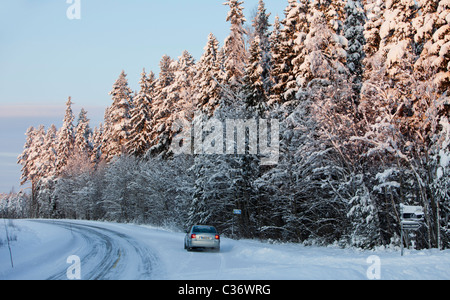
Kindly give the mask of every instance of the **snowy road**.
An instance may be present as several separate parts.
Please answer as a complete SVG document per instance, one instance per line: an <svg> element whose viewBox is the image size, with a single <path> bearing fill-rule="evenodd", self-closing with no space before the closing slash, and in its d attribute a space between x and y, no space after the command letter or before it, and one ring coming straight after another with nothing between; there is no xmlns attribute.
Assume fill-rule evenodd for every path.
<svg viewBox="0 0 450 300"><path fill-rule="evenodd" d="M13 261L16 265L15 269L26 267L26 271L17 272L21 280L21 275L25 273L25 278L59 280L68 278L67 270L75 263L67 260L72 256L79 258L82 279L90 280L125 279L152 279L152 267L157 261L150 248L146 245L125 234L100 226L103 223L93 224L70 221L35 220L28 222L29 227L38 229L37 236L41 235L41 242L51 237L46 234L55 233L54 239L43 243L30 243L29 251L26 256L15 252L14 246L12 247ZM26 230L24 226L18 228L19 232ZM47 248L48 252L42 251L42 247ZM14 236L14 224L11 231ZM16 235L16 239L21 238Z"/></svg>
<svg viewBox="0 0 450 300"><path fill-rule="evenodd" d="M115 279L125 275L127 279L151 279L152 262L155 263L156 259L147 246L140 243L129 236L115 231L97 226L84 224L80 224L72 222L48 221L53 225L59 226L71 231L73 239L81 240L82 247L79 252L73 250L74 253L81 254L82 256L77 255L83 263L88 269L83 268L83 279ZM48 278L54 280L67 279L67 264L62 271ZM35 221L38 222L46 222L44 221Z"/></svg>
<svg viewBox="0 0 450 300"><path fill-rule="evenodd" d="M440 251L435 249L418 251L409 249L402 258L398 249L385 249L374 251L362 251L354 249L341 249L337 247L308 247L297 244L273 244L250 240L233 240L222 237L220 253L210 252L186 252L183 247L184 234L154 227L100 222L55 220L0 220L0 279L69 279L74 263L67 259L74 256L79 258L80 279L121 279L230 280L340 279L356 279L361 280L374 279L450 279L450 250Z"/></svg>

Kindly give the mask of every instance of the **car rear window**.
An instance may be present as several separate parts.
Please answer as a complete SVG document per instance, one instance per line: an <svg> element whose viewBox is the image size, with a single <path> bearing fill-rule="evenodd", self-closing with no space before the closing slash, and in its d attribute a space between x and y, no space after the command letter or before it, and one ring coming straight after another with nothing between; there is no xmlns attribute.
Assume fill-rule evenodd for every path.
<svg viewBox="0 0 450 300"><path fill-rule="evenodd" d="M210 226L211 227L205 226L194 226L193 231L195 233L216 233L216 229L214 227Z"/></svg>

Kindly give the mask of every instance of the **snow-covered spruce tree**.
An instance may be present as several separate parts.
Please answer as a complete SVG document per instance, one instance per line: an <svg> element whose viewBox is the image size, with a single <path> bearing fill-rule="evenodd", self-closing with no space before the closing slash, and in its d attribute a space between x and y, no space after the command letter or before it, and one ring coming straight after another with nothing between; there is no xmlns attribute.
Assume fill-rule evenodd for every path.
<svg viewBox="0 0 450 300"><path fill-rule="evenodd" d="M128 81L125 73L123 70L114 84L112 90L110 93L113 102L111 106L106 109L105 114L105 119L102 148L102 154L105 160L109 162L116 156L120 156L126 152L125 146L128 141L129 134L130 110L132 106L132 92L128 85Z"/></svg>
<svg viewBox="0 0 450 300"><path fill-rule="evenodd" d="M366 8L368 20L365 27L365 35L367 43L365 48L366 52L366 58L364 62L365 78L370 77L371 70L380 71L379 64L383 64L384 70L386 74L391 80L391 84L395 89L395 85L404 83L408 76L411 76L412 72L411 68L405 69L406 66L410 66L415 60L416 50L416 46L413 39L415 32L412 21L417 14L417 9L416 2L412 0L404 1L394 0L389 2L369 1L366 2ZM405 60L409 60L405 65Z"/></svg>
<svg viewBox="0 0 450 300"><path fill-rule="evenodd" d="M144 69L141 75L140 86L140 90L134 98L133 104L134 104L130 111L130 132L126 146L128 153L138 156L143 156L149 148L151 140L150 134L152 129L151 127L152 121L151 109L153 98L153 93L155 78L153 72L150 72L148 78Z"/></svg>
<svg viewBox="0 0 450 300"><path fill-rule="evenodd" d="M245 70L245 75L243 79L243 87L245 91L245 98L246 106L250 108L254 108L262 114L266 109L266 104L268 100L268 96L265 91L264 87L264 83L262 75L263 74L263 70L260 64L262 58L260 49L259 42L255 39L252 43L249 49L249 59L248 64Z"/></svg>
<svg viewBox="0 0 450 300"><path fill-rule="evenodd" d="M219 104L221 97L221 88L219 84L222 76L220 75L221 70L219 58L219 42L211 32L208 37L208 42L204 49L204 53L197 64L197 72L194 80L197 87L195 97L197 105L197 109L211 116Z"/></svg>
<svg viewBox="0 0 450 300"><path fill-rule="evenodd" d="M195 80L197 72L197 67L191 54L187 51L183 51L176 64L174 81L170 88L169 100L173 106L168 122L169 130L170 128L168 143L169 148L174 135L179 133L180 128L176 126L180 122L190 122L193 120L195 112L198 106L195 96L196 96L196 89ZM169 154L172 154L169 149Z"/></svg>
<svg viewBox="0 0 450 300"><path fill-rule="evenodd" d="M57 156L56 149L58 142L57 130L56 125L52 124L47 131L44 140L42 158L43 164L42 169L42 173L44 176L49 178L57 175L56 170Z"/></svg>
<svg viewBox="0 0 450 300"><path fill-rule="evenodd" d="M27 182L31 182L31 199L29 211L31 217L38 217L39 208L37 194L38 184L42 176L42 170L41 168L42 164L43 148L45 131L43 125L40 125L38 129L32 127L28 128L26 135L27 137L23 152L18 158L18 163L22 165L21 185L23 185Z"/></svg>
<svg viewBox="0 0 450 300"><path fill-rule="evenodd" d="M34 197L35 183L33 180L35 174L32 157L35 155L32 153L33 149L32 149L36 134L36 129L32 126L27 129L26 134L26 141L24 145L22 153L17 157L17 163L22 166L21 169L21 185L24 185L29 180L32 184L32 191L28 209L29 215L26 217L33 217L34 211L34 207L35 205L33 197Z"/></svg>
<svg viewBox="0 0 450 300"><path fill-rule="evenodd" d="M170 117L174 104L170 98L170 88L174 81L176 64L169 56L164 55L160 62L160 73L155 85L155 92L151 110L151 114L153 118L151 135L151 144L147 155L158 155L167 152L170 141L170 126L168 121Z"/></svg>
<svg viewBox="0 0 450 300"><path fill-rule="evenodd" d="M157 138L153 141L153 145L150 150L149 154L154 155L162 155L165 157L171 155L170 146L172 141L173 135L177 133L173 127L174 121L181 120L191 120L196 106L194 96L195 87L193 83L196 73L196 69L194 59L189 52L184 51L177 61L172 61L167 67L169 68L171 79L168 86L162 88L161 93L156 97L159 102L155 102L153 106L154 110L154 117L155 123L153 126L153 132L152 137ZM158 97L165 97L162 102ZM164 64L160 65L163 69ZM163 59L162 63L166 60Z"/></svg>
<svg viewBox="0 0 450 300"><path fill-rule="evenodd" d="M186 103L191 103L192 101L195 86L194 86L193 82L197 72L194 58L188 51L184 50L181 56L178 57L178 61L176 63L174 75L174 81L172 85L169 97L172 97L174 102L179 110L184 108L186 105Z"/></svg>
<svg viewBox="0 0 450 300"><path fill-rule="evenodd" d="M244 76L247 59L247 53L246 49L244 24L246 21L243 11L242 2L237 0L229 0L223 4L230 7L226 20L226 21L231 23L230 34L225 40L223 50L225 56L224 65L224 83L234 92L239 91L242 86L242 80Z"/></svg>
<svg viewBox="0 0 450 300"><path fill-rule="evenodd" d="M270 91L273 85L271 75L272 70L271 61L271 50L269 28L270 26L268 17L271 15L266 13L265 5L263 0L260 0L257 13L253 21L254 37L252 41L250 41L249 53L249 57L245 71L244 84L245 94L245 101L248 107L255 107L262 115L267 109L267 102L269 101Z"/></svg>
<svg viewBox="0 0 450 300"><path fill-rule="evenodd" d="M383 17L384 21L380 28L380 49L382 57L385 58L386 71L389 77L394 80L403 81L405 76L404 73L411 74L413 71L404 69L405 65L401 64L402 60L407 59L415 59L415 47L414 40L415 29L413 28L412 21L417 12L417 7L414 0L402 1L396 0L386 2L386 9L384 10ZM410 52L411 56L408 55Z"/></svg>
<svg viewBox="0 0 450 300"><path fill-rule="evenodd" d="M258 10L254 20L252 24L255 32L255 39L258 43L259 52L261 56L259 64L261 69L261 79L266 97L267 99L270 94L270 90L273 84L273 81L271 77L271 68L272 70L271 61L272 60L271 56L270 27L271 26L269 22L270 13L266 12L264 1L260 0L258 6Z"/></svg>
<svg viewBox="0 0 450 300"><path fill-rule="evenodd" d="M70 96L66 104L66 110L62 126L58 132L58 142L56 147L57 159L56 170L56 174L59 175L63 173L66 166L73 152L75 140L74 123L73 125L74 117L72 110L72 105L71 98Z"/></svg>
<svg viewBox="0 0 450 300"><path fill-rule="evenodd" d="M52 124L48 130L43 141L41 156L41 160L42 164L40 168L42 176L36 186L36 197L39 209L39 217L53 218L58 216L56 199L53 195L54 186L57 179L56 167L57 159L56 147L57 145L57 131L56 126Z"/></svg>
<svg viewBox="0 0 450 300"><path fill-rule="evenodd" d="M83 108L82 108L79 115L78 120L77 126L75 127L74 154L78 153L79 154L88 157L92 156L92 149L93 149L91 141L92 137L92 131L89 125L89 120L87 117L87 111Z"/></svg>
<svg viewBox="0 0 450 300"><path fill-rule="evenodd" d="M366 17L361 0L348 0L345 7L346 17L344 25L344 35L348 42L347 53L347 66L352 77L353 88L358 96L362 85L363 67L363 60L365 56L364 49L365 42L364 33L364 26Z"/></svg>
<svg viewBox="0 0 450 300"><path fill-rule="evenodd" d="M365 57L363 60L363 76L365 80L367 74L371 73L372 65L373 63L377 69L376 65L380 62L379 55L376 55L380 46L380 27L383 22L382 13L385 3L383 0L364 0L363 4L366 17L366 20L363 33L365 41L364 49Z"/></svg>
<svg viewBox="0 0 450 300"><path fill-rule="evenodd" d="M273 93L280 96L279 100L282 102L293 100L298 89L296 81L296 73L298 70L294 70L294 64L301 64L295 59L300 57L302 50L296 43L301 43L308 26L306 20L307 8L308 10L307 0L300 3L296 0L289 0L289 4L285 10L285 18L280 22L283 26L280 30L279 34L276 34L277 24L275 24L274 31L271 40L279 45L273 45L274 71L274 78L275 82L273 88Z"/></svg>
<svg viewBox="0 0 450 300"><path fill-rule="evenodd" d="M450 87L450 4L446 1L431 0L426 1L418 1L420 8L420 12L413 21L413 24L416 29L416 33L414 39L417 44L417 49L421 50L419 58L415 65L416 70L426 73L435 72L434 81L438 85L440 92L444 92Z"/></svg>
<svg viewBox="0 0 450 300"><path fill-rule="evenodd" d="M282 102L281 93L282 87L283 86L279 84L281 81L284 68L283 60L283 56L281 44L281 26L279 16L276 16L274 22L272 31L270 36L271 54L271 73L272 85L270 91L270 96L268 104L270 108L273 104Z"/></svg>
<svg viewBox="0 0 450 300"><path fill-rule="evenodd" d="M103 131L103 123L100 123L99 126L94 128L91 143L92 141L92 146L91 161L95 167L101 162L101 158L102 156L101 151L102 147Z"/></svg>
<svg viewBox="0 0 450 300"><path fill-rule="evenodd" d="M22 172L21 178L21 182L22 186L24 184L31 179L30 175L32 171L31 165L31 161L32 153L31 153L33 142L34 141L36 132L34 127L32 126L27 129L27 130L25 134L26 136L26 141L24 145L22 153L18 156L17 161L18 164L22 165L21 173Z"/></svg>
<svg viewBox="0 0 450 300"><path fill-rule="evenodd" d="M326 17L329 27L335 31L339 35L344 35L344 31L345 27L344 25L346 16L345 9L346 4L347 0L316 0L313 4L317 9L323 12Z"/></svg>
<svg viewBox="0 0 450 300"><path fill-rule="evenodd" d="M34 171L38 181L46 175L42 172L45 170L45 163L43 159L45 151L44 150L45 139L46 133L44 125L39 125L36 131L35 138L34 136L33 142L30 153L31 155L30 157L34 165Z"/></svg>
<svg viewBox="0 0 450 300"><path fill-rule="evenodd" d="M345 37L338 33L335 27L340 27L335 24L341 24L334 18L329 21L327 12L329 8L319 2L314 2L310 4L310 13L308 14L309 30L303 41L304 45L304 56L303 61L298 67L297 81L299 88L297 98L307 94L310 85L316 84L325 86L329 84L339 76L348 76L348 69L346 65L347 51L346 53L347 41Z"/></svg>

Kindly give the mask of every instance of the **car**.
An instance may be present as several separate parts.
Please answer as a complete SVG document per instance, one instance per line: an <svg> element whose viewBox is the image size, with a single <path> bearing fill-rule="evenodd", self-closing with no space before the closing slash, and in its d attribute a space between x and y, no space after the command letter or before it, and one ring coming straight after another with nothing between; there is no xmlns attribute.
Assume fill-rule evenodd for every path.
<svg viewBox="0 0 450 300"><path fill-rule="evenodd" d="M187 251L191 251L194 249L212 249L218 252L220 251L220 236L218 232L214 226L204 225L193 225L186 233L184 241L184 247Z"/></svg>

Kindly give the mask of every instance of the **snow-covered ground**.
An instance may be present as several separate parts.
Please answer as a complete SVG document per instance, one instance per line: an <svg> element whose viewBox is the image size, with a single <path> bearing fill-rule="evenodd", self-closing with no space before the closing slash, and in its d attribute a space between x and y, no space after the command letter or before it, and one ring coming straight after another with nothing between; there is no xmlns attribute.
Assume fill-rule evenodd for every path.
<svg viewBox="0 0 450 300"><path fill-rule="evenodd" d="M187 252L183 247L184 233L138 225L79 221L27 220L0 220L0 279L67 279L67 276L84 279L163 279L188 280L193 279L216 280L272 280L295 279L431 279L450 279L450 250L407 250L402 258L399 251L388 249L373 251L362 251L354 249L342 249L335 247L317 247L294 244L272 244L251 240L233 240L222 237L221 252ZM10 240L13 266L12 268L6 232ZM79 269L74 257L80 259Z"/></svg>

